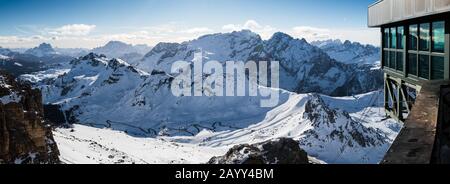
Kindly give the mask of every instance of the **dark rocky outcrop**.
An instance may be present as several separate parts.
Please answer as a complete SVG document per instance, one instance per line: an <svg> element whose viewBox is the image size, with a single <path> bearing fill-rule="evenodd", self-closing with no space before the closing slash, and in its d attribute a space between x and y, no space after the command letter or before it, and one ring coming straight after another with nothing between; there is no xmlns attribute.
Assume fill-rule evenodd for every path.
<svg viewBox="0 0 450 184"><path fill-rule="evenodd" d="M66 124L65 114L64 113L59 105L46 104L45 106L44 104L44 118L46 122L50 124L54 127L60 126Z"/></svg>
<svg viewBox="0 0 450 184"><path fill-rule="evenodd" d="M217 157L213 157L207 164L309 164L307 153L299 147L299 143L292 139L284 138L280 138L280 139L257 144L249 145L247 144L235 146L228 151L224 156Z"/></svg>
<svg viewBox="0 0 450 184"><path fill-rule="evenodd" d="M41 94L39 90L32 89L29 85L20 84L12 77L4 73L0 73L0 163L13 164L11 163L30 164L59 163L59 152L55 143L50 126L45 123L43 116L44 110L43 110Z"/></svg>

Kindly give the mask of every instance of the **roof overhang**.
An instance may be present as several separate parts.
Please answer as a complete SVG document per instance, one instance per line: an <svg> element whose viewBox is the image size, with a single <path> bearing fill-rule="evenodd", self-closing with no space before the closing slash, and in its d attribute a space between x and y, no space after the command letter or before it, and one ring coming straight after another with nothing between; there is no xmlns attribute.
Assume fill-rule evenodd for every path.
<svg viewBox="0 0 450 184"><path fill-rule="evenodd" d="M383 25L402 21L416 18L431 15L438 14L450 11L450 0L380 0L368 7L368 27L380 27Z"/></svg>

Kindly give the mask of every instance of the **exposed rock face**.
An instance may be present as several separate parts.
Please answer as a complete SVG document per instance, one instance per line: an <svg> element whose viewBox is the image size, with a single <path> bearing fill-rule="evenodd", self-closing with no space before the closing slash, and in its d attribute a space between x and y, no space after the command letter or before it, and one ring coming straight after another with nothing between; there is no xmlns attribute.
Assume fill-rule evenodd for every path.
<svg viewBox="0 0 450 184"><path fill-rule="evenodd" d="M0 72L0 163L32 164L55 163L59 162L57 145L54 142L50 126L47 126L43 118L42 96L39 90L34 90L28 85L18 83L10 76Z"/></svg>
<svg viewBox="0 0 450 184"><path fill-rule="evenodd" d="M30 54L38 57L42 57L51 55L55 55L58 54L53 48L50 44L46 43L42 43L37 47L30 49L25 52L25 54Z"/></svg>
<svg viewBox="0 0 450 184"><path fill-rule="evenodd" d="M213 157L207 164L309 164L308 160L307 153L299 147L299 143L292 139L284 138L280 138L280 139L252 145L245 144L236 146L230 149L226 155L218 157Z"/></svg>

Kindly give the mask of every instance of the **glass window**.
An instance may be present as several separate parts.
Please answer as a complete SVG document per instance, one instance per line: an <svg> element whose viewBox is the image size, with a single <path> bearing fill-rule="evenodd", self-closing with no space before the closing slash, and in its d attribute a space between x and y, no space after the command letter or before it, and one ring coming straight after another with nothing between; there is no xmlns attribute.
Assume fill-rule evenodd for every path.
<svg viewBox="0 0 450 184"><path fill-rule="evenodd" d="M432 25L432 51L435 52L439 52L443 53L445 49L445 22L443 21L439 22L434 22Z"/></svg>
<svg viewBox="0 0 450 184"><path fill-rule="evenodd" d="M430 24L428 23L424 23L426 24L420 24L420 35L419 40L420 38L419 45L419 50L422 51L429 51L430 49Z"/></svg>
<svg viewBox="0 0 450 184"><path fill-rule="evenodd" d="M419 55L419 77L426 79L430 79L429 74L429 55Z"/></svg>
<svg viewBox="0 0 450 184"><path fill-rule="evenodd" d="M404 38L403 40L404 32L404 28L402 27L398 27L397 30L397 48L400 49L404 49Z"/></svg>
<svg viewBox="0 0 450 184"><path fill-rule="evenodd" d="M418 38L418 26L416 25L413 25L409 26L409 37L410 39L409 50L418 50L417 44Z"/></svg>
<svg viewBox="0 0 450 184"><path fill-rule="evenodd" d="M396 32L396 28L394 27L395 28L391 28L390 31L390 45L391 47L389 48L395 48L393 49L397 48L396 45L397 45Z"/></svg>
<svg viewBox="0 0 450 184"><path fill-rule="evenodd" d="M389 61L389 51L383 51L383 66L389 67L390 66Z"/></svg>
<svg viewBox="0 0 450 184"><path fill-rule="evenodd" d="M389 48L389 29L387 28L384 29L383 40L383 48Z"/></svg>
<svg viewBox="0 0 450 184"><path fill-rule="evenodd" d="M409 54L409 62L408 67L409 65L408 71L409 69L409 74L416 76L417 76L417 54Z"/></svg>
<svg viewBox="0 0 450 184"><path fill-rule="evenodd" d="M403 52L397 52L397 59L396 57L397 64L396 69L399 71L403 72L403 60L404 62L403 56Z"/></svg>
<svg viewBox="0 0 450 184"><path fill-rule="evenodd" d="M444 57L437 57L433 56L432 58L431 65L431 79L433 80L444 79Z"/></svg>
<svg viewBox="0 0 450 184"><path fill-rule="evenodd" d="M390 62L388 63L390 63L389 67L393 69L397 68L396 67L396 52L394 51L390 51L390 60L389 58Z"/></svg>
<svg viewBox="0 0 450 184"><path fill-rule="evenodd" d="M407 56L407 65L404 67L404 59L402 53L397 53L396 58L397 63L395 64L397 70L401 70L402 68L406 68L409 75L413 75L428 80L435 80L444 79L444 64L445 58L436 53L432 54L434 52L445 53L445 21L437 21L437 22L417 24L409 26L408 43L408 48L409 52ZM403 46L400 40L403 33L402 27L397 27L397 48L402 48ZM419 53L413 52L414 51L423 51Z"/></svg>

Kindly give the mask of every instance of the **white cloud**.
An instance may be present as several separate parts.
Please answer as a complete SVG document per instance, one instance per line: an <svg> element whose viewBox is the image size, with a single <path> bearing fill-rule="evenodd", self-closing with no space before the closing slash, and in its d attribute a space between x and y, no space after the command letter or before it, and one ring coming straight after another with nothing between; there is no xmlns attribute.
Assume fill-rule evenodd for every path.
<svg viewBox="0 0 450 184"><path fill-rule="evenodd" d="M196 28L192 28L185 30L180 31L181 33L196 34L202 34L209 33L213 32L213 30L206 27L198 27Z"/></svg>
<svg viewBox="0 0 450 184"><path fill-rule="evenodd" d="M112 32L97 32L93 35L92 31L97 27L94 25L78 24L71 24L55 28L39 28L38 31L31 32L25 36L0 36L0 46L5 47L16 48L25 47L29 48L38 45L43 42L47 42L57 47L70 48L92 48L100 46L111 40L117 40L132 44L142 44L155 45L161 42L181 42L191 40L210 33L220 32L220 31L204 27L191 27L173 22L171 23L147 27L124 27L109 29ZM249 20L241 24L229 24L222 27L223 31L239 31L244 29L248 29L260 35L264 39L269 39L276 31L284 32L296 38L304 38L309 42L317 40L336 39L355 41L367 44L379 45L380 34L378 29L358 28L321 28L309 26L300 26L284 29L277 29L272 26L261 24L254 20Z"/></svg>
<svg viewBox="0 0 450 184"><path fill-rule="evenodd" d="M249 29L256 29L254 30L262 29L263 26L262 26L257 22L254 20L249 20L244 24L244 28Z"/></svg>
<svg viewBox="0 0 450 184"><path fill-rule="evenodd" d="M311 27L307 26L298 26L293 28L292 27L291 35L295 37L302 38L304 38L309 41L320 40L329 39L331 31L327 29Z"/></svg>
<svg viewBox="0 0 450 184"><path fill-rule="evenodd" d="M226 31L238 31L246 29L254 32L259 34L263 39L267 39L269 38L278 30L273 27L268 25L262 25L257 22L258 21L252 20L247 20L243 25L237 24L228 24L223 26L222 29Z"/></svg>
<svg viewBox="0 0 450 184"><path fill-rule="evenodd" d="M68 36L85 36L90 34L96 27L96 25L77 24L72 24L68 25L65 25L61 27L55 29L51 29L49 32L49 34L55 35Z"/></svg>
<svg viewBox="0 0 450 184"><path fill-rule="evenodd" d="M237 31L241 28L240 27L234 24L226 24L228 25L224 25L222 28L223 30L232 31Z"/></svg>
<svg viewBox="0 0 450 184"><path fill-rule="evenodd" d="M112 29L108 29L112 32L96 32L96 34L92 34L92 32L96 27L95 25L79 24L72 24L66 25L56 28L40 28L33 31L35 34L29 34L25 36L0 36L0 46L12 48L29 48L34 47L42 42L46 42L50 43L54 46L64 48L77 48L81 47L86 48L94 48L102 45L112 40L121 41L132 44L142 44L155 45L161 42L182 42L197 38L205 34L215 32L211 29L206 27L191 27L172 22L170 23L147 27L120 27Z"/></svg>

